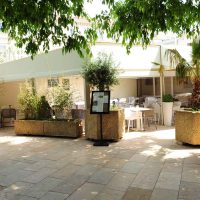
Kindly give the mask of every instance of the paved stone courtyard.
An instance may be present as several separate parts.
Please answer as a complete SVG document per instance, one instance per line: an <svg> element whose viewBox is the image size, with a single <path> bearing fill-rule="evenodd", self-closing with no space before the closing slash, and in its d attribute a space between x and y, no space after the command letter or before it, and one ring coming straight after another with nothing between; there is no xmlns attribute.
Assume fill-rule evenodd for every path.
<svg viewBox="0 0 200 200"><path fill-rule="evenodd" d="M181 145L176 143L174 137L174 128L169 128L159 127L159 131L131 132L127 133L121 141L117 142L111 143L109 147L93 147L93 142L83 139L71 139L40 137L33 137L15 136L12 128L0 128L0 200L87 200L189 200L200 200L200 146Z"/></svg>

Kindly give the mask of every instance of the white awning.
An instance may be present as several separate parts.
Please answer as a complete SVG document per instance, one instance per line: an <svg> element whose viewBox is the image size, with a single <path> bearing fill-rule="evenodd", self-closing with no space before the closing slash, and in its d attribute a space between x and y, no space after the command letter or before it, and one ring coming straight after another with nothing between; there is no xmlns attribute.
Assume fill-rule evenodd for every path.
<svg viewBox="0 0 200 200"><path fill-rule="evenodd" d="M104 52L112 55L113 59L118 66L121 71L119 76L122 78L127 78L158 77L160 76L159 72L160 64L164 65L166 67L166 71L164 71L164 75L169 77L174 76L175 76L175 70L170 69L170 63L165 54L166 49L172 48L170 49L172 49L176 48L181 54L184 58L185 57L188 61L190 58L191 47L187 46L170 46L168 45L164 46L156 45L150 46L144 49L143 47L139 46L134 46L131 50L130 54L127 54L126 48L119 44L111 43L97 43L96 45L92 47L92 52L95 58L96 57L97 57L99 52ZM153 64L158 62L158 65Z"/></svg>
<svg viewBox="0 0 200 200"><path fill-rule="evenodd" d="M63 55L61 47L60 49L53 50L46 54L42 54L38 55L32 60L30 57L21 59L6 63L0 64L0 81L10 81L25 80L30 78L45 77L61 76L70 75L77 75L81 73L81 69L84 63L84 59L80 58L80 56L75 52L68 53ZM161 63L165 66L169 66L169 62L164 54L165 50L169 46L151 46L145 49L140 46L134 46L131 50L130 54L128 55L125 48L119 44L111 43L98 43L92 47L92 52L95 59L99 52L104 52L112 55L115 62L119 65L120 73L119 77L124 78L160 77L159 70L159 65L152 64L154 63L152 62ZM190 57L191 47L184 47L186 46L177 48L177 50L185 54L182 56L189 55ZM165 71L164 74L166 76L175 76L175 71ZM161 48L162 61L160 61L160 50Z"/></svg>
<svg viewBox="0 0 200 200"><path fill-rule="evenodd" d="M62 49L56 49L46 54L42 54L35 56L33 60L29 57L18 60L13 61L11 62L0 64L0 80L3 81L10 81L25 80L30 78L43 77L55 76L68 75L73 75L80 74L81 69L83 65L83 59L75 52L68 53L66 54L62 54Z"/></svg>

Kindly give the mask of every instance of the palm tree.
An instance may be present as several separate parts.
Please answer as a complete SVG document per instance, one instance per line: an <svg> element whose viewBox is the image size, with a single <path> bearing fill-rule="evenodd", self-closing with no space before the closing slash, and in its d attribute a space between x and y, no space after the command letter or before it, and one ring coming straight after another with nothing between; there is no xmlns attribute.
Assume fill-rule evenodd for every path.
<svg viewBox="0 0 200 200"><path fill-rule="evenodd" d="M186 61L186 59L184 59L176 49L169 49L167 50L167 54L171 64L171 66L175 66L176 68L176 77L178 78L179 82L179 83L183 83L184 81L188 81L189 79L192 81L193 87L192 95L190 100L190 104L193 109L200 109L200 40L193 40L192 45L192 60L191 64Z"/></svg>

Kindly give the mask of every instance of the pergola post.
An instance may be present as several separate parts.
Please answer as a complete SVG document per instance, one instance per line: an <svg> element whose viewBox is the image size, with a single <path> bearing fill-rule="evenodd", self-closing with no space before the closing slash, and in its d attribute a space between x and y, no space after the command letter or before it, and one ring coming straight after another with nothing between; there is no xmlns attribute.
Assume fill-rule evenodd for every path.
<svg viewBox="0 0 200 200"><path fill-rule="evenodd" d="M156 96L155 87L155 77L153 77L153 96Z"/></svg>
<svg viewBox="0 0 200 200"><path fill-rule="evenodd" d="M89 109L90 109L90 88L89 84L85 81L84 87L85 95L84 94L85 98L85 106L86 110Z"/></svg>
<svg viewBox="0 0 200 200"><path fill-rule="evenodd" d="M171 88L171 94L173 97L174 93L173 81L173 77L171 75L170 80L171 84L170 82Z"/></svg>

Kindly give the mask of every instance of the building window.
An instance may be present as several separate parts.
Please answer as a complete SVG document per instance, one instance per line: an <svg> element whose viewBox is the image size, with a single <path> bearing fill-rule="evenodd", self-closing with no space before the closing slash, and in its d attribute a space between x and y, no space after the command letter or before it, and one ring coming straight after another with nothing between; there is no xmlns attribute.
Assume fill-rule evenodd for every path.
<svg viewBox="0 0 200 200"><path fill-rule="evenodd" d="M53 87L58 86L59 82L59 79L57 78L50 78L52 79L48 79L48 87Z"/></svg>
<svg viewBox="0 0 200 200"><path fill-rule="evenodd" d="M69 90L70 88L70 83L69 79L64 79L66 78L62 79L62 84L64 88L64 89Z"/></svg>
<svg viewBox="0 0 200 200"><path fill-rule="evenodd" d="M153 85L153 79L151 78L146 78L145 81L145 85Z"/></svg>

